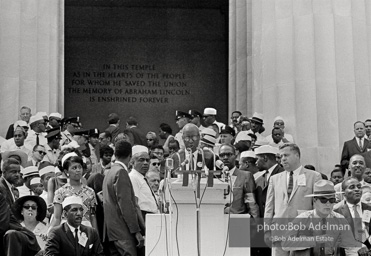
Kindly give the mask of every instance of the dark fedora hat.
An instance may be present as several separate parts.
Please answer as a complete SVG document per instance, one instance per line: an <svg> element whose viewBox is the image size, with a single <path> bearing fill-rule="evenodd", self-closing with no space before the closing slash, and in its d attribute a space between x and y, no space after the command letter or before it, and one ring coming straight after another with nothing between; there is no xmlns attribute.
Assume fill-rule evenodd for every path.
<svg viewBox="0 0 371 256"><path fill-rule="evenodd" d="M28 200L36 202L37 206L37 213L36 220L38 221L42 221L45 219L47 210L47 206L43 198L36 196L32 195L29 195L21 197L14 202L13 208L13 212L17 219L21 220L25 219L21 213L23 208L23 204Z"/></svg>

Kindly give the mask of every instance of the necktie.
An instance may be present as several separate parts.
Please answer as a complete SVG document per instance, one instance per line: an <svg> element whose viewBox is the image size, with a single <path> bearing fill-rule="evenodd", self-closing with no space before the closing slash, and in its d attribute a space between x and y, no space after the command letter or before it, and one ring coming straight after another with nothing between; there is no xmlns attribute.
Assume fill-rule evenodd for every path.
<svg viewBox="0 0 371 256"><path fill-rule="evenodd" d="M36 137L37 135L36 140L36 145L39 145L39 133L36 133Z"/></svg>
<svg viewBox="0 0 371 256"><path fill-rule="evenodd" d="M354 215L354 229L355 239L358 241L363 242L362 237L362 220L357 210L358 209L358 205L353 205Z"/></svg>
<svg viewBox="0 0 371 256"><path fill-rule="evenodd" d="M75 240L74 238L75 242L75 249L76 255L79 255L79 245L78 240L79 242L78 235L78 228L75 228L75 238L74 236Z"/></svg>
<svg viewBox="0 0 371 256"><path fill-rule="evenodd" d="M293 188L293 171L290 171L289 181L287 190L288 198L290 198Z"/></svg>
<svg viewBox="0 0 371 256"><path fill-rule="evenodd" d="M268 184L268 176L269 172L270 171L266 170L263 176L264 178L264 186L265 188Z"/></svg>
<svg viewBox="0 0 371 256"><path fill-rule="evenodd" d="M359 139L359 143L360 149L363 149L362 140L363 139Z"/></svg>

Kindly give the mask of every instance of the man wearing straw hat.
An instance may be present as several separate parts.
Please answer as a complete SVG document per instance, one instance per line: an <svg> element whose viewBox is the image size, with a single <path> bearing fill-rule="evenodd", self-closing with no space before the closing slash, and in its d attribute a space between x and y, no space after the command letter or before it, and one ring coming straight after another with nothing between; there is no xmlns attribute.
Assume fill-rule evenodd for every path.
<svg viewBox="0 0 371 256"><path fill-rule="evenodd" d="M353 236L349 224L342 214L332 211L336 201L335 194L336 194L333 183L327 180L319 180L314 185L313 193L305 196L307 198L312 198L314 209L302 213L292 221L292 226L297 228L282 230L283 239L282 246L285 251L291 251L291 255L312 255L317 256L334 255L337 247L345 248L346 255L357 255L357 249L356 248L361 246L360 242L356 241ZM366 255L363 251L358 251L359 255Z"/></svg>

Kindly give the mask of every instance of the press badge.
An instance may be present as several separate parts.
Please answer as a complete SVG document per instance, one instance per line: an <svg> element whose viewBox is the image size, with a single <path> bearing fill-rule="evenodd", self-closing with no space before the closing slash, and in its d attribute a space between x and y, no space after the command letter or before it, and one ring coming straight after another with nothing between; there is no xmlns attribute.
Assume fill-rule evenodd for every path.
<svg viewBox="0 0 371 256"><path fill-rule="evenodd" d="M78 242L81 246L85 247L88 240L88 239L85 233L82 233L79 238Z"/></svg>
<svg viewBox="0 0 371 256"><path fill-rule="evenodd" d="M298 178L297 182L298 186L306 186L306 178L304 174L300 174L298 177Z"/></svg>
<svg viewBox="0 0 371 256"><path fill-rule="evenodd" d="M371 211L367 210L364 210L362 214L362 222L364 222L369 223L371 215Z"/></svg>

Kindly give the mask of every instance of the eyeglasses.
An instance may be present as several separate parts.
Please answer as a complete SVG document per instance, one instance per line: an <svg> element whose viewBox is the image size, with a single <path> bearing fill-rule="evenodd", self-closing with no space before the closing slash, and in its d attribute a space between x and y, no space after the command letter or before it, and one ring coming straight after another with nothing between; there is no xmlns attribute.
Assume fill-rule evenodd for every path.
<svg viewBox="0 0 371 256"><path fill-rule="evenodd" d="M46 152L42 151L36 151L41 155L46 155Z"/></svg>
<svg viewBox="0 0 371 256"><path fill-rule="evenodd" d="M153 141L153 139L147 139L147 141Z"/></svg>
<svg viewBox="0 0 371 256"><path fill-rule="evenodd" d="M161 163L157 162L159 163L154 162L153 164L152 162L152 166L161 166Z"/></svg>
<svg viewBox="0 0 371 256"><path fill-rule="evenodd" d="M31 208L33 210L37 210L37 206L31 205L23 205L23 208L26 209L30 209Z"/></svg>
<svg viewBox="0 0 371 256"><path fill-rule="evenodd" d="M183 139L185 142L189 142L190 140L194 141L198 140L200 136L199 135L195 135L193 136L187 136L183 137Z"/></svg>
<svg viewBox="0 0 371 256"><path fill-rule="evenodd" d="M336 202L336 198L331 198L319 197L315 197L315 198L320 200L322 202L320 203L326 204L324 203L330 202L332 204Z"/></svg>
<svg viewBox="0 0 371 256"><path fill-rule="evenodd" d="M220 158L229 157L233 156L234 154L232 152L229 152L225 153L220 153L219 156Z"/></svg>

